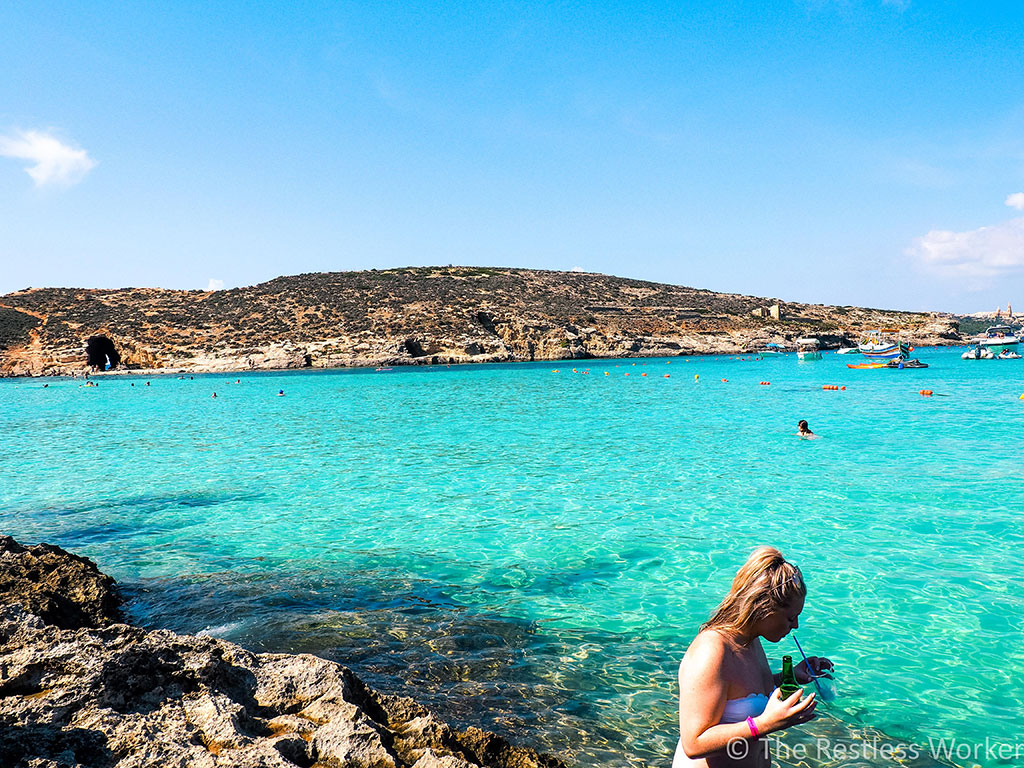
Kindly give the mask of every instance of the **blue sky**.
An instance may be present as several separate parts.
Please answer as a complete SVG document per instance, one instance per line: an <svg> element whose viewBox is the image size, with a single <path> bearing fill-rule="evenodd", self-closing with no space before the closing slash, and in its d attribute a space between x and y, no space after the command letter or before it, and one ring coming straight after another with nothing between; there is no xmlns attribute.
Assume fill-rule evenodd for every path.
<svg viewBox="0 0 1024 768"><path fill-rule="evenodd" d="M208 288L254 284L282 274L449 263L590 271L800 301L969 312L1024 299L1024 12L1018 4L878 0L601 4L555 3L148 3L19 2L0 3L0 293L35 286Z"/></svg>

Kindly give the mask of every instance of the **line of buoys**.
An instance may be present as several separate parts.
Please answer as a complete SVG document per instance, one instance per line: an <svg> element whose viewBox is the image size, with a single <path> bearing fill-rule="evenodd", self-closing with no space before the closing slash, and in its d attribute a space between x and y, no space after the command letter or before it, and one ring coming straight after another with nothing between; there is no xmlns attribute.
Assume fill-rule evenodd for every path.
<svg viewBox="0 0 1024 768"><path fill-rule="evenodd" d="M923 396L931 396L934 394L932 390L928 389L922 389L919 393Z"/></svg>
<svg viewBox="0 0 1024 768"><path fill-rule="evenodd" d="M721 381L725 383L728 383L728 379L722 378Z"/></svg>
<svg viewBox="0 0 1024 768"><path fill-rule="evenodd" d="M767 381L762 381L758 383L763 386L769 386L771 382Z"/></svg>
<svg viewBox="0 0 1024 768"><path fill-rule="evenodd" d="M825 390L834 391L838 391L839 389L839 385L822 385L822 389Z"/></svg>

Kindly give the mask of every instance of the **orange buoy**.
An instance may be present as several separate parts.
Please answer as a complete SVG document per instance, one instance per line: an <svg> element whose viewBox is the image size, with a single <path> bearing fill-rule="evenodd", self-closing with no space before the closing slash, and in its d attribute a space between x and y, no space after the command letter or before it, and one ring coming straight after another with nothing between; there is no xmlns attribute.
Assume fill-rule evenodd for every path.
<svg viewBox="0 0 1024 768"><path fill-rule="evenodd" d="M932 390L924 389L921 390L920 391L920 395L925 396L930 396L934 395Z"/></svg>
<svg viewBox="0 0 1024 768"><path fill-rule="evenodd" d="M844 385L839 388L844 391L846 390L846 386Z"/></svg>
<svg viewBox="0 0 1024 768"><path fill-rule="evenodd" d="M609 377L610 373L606 371L605 373L604 371L604 375Z"/></svg>
<svg viewBox="0 0 1024 768"><path fill-rule="evenodd" d="M642 378L647 376L647 373L645 372L643 373L641 373Z"/></svg>
<svg viewBox="0 0 1024 768"><path fill-rule="evenodd" d="M722 379L721 380L721 381L727 383L728 381L729 380L724 378Z"/></svg>
<svg viewBox="0 0 1024 768"><path fill-rule="evenodd" d="M670 378L670 374L664 374L664 378Z"/></svg>

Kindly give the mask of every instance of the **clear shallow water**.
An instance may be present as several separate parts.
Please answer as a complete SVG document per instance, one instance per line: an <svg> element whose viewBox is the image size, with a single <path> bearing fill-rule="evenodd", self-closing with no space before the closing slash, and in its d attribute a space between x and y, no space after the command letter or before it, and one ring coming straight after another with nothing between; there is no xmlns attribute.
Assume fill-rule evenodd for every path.
<svg viewBox="0 0 1024 768"><path fill-rule="evenodd" d="M48 541L89 556L127 587L138 622L192 632L204 630L261 650L311 651L343 661L383 688L416 696L454 720L499 730L585 765L669 765L676 737L675 671L683 651L753 546L772 542L804 569L811 590L798 633L808 653L830 655L840 669L840 697L794 743L814 735L860 742L877 729L894 742L928 744L928 739L1005 740L1024 712L1024 606L1021 426L1024 415L1024 361L960 361L959 350L917 350L931 369L850 371L841 355L803 364L790 357L752 361L712 358L333 372L228 375L150 378L108 377L88 391L68 380L0 380L0 529L24 542ZM794 425L805 417L822 439L798 440ZM796 650L788 640L765 648L773 661ZM821 391L825 384L846 384L847 391ZM923 398L922 387L950 396Z"/></svg>

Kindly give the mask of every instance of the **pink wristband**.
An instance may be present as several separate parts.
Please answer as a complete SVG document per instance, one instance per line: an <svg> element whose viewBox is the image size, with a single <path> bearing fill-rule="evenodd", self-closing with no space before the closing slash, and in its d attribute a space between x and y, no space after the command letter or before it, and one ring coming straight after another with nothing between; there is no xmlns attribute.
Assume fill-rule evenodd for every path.
<svg viewBox="0 0 1024 768"><path fill-rule="evenodd" d="M755 739L759 738L759 732L753 717L747 717L746 722L754 738Z"/></svg>

